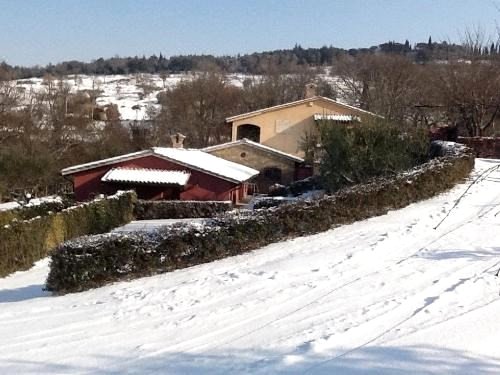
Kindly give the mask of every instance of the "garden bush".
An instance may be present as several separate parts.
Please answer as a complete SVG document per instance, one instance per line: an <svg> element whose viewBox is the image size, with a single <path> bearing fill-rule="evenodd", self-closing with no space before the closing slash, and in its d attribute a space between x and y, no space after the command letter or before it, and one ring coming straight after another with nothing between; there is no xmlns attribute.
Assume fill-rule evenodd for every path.
<svg viewBox="0 0 500 375"><path fill-rule="evenodd" d="M233 208L231 201L153 201L139 200L135 206L134 215L139 220L168 219L197 218L209 218L230 210Z"/></svg>
<svg viewBox="0 0 500 375"><path fill-rule="evenodd" d="M246 252L280 240L321 232L338 225L383 214L392 209L400 208L417 201L431 197L450 188L469 174L473 167L474 159L469 150L463 149L460 154L434 159L418 167L394 176L374 179L370 183L344 188L331 196L311 201L302 201L273 208L250 211L229 212L209 221L203 226L176 225L151 233L113 234L85 237L64 243L51 255L51 266L46 288L58 293L76 292L101 286L110 282L150 275L190 266Z"/></svg>
<svg viewBox="0 0 500 375"><path fill-rule="evenodd" d="M0 211L0 226L7 224L14 219L19 220L28 220L35 217L39 216L43 216L49 214L49 212L58 212L70 206L73 202L69 200L64 199L58 199L51 201L43 202L39 204L32 205L28 205L4 211Z"/></svg>
<svg viewBox="0 0 500 375"><path fill-rule="evenodd" d="M321 143L321 159L320 168L325 186L331 193L343 187L366 182L370 178L393 175L421 164L429 159L429 138L426 130L405 125L394 124L387 122L383 119L375 119L368 122L352 125L333 125L329 123L319 124Z"/></svg>
<svg viewBox="0 0 500 375"><path fill-rule="evenodd" d="M12 220L8 224L0 226L0 278L13 272L30 268L34 262L46 256L50 251L63 242L72 238L88 234L104 233L111 229L129 222L133 217L133 208L136 198L135 192L126 192L104 199L97 200L77 206L70 207L59 212L49 213L43 216L38 216L29 220Z"/></svg>

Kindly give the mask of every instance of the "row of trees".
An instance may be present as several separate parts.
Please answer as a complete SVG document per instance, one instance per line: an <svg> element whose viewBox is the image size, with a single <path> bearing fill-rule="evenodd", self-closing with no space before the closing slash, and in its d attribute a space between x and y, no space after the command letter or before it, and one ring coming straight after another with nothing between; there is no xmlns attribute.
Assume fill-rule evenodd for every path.
<svg viewBox="0 0 500 375"><path fill-rule="evenodd" d="M18 66L12 67L3 62L2 67L9 70L16 78L42 77L47 74L58 75L81 74L89 75L151 73L201 71L208 65L217 66L219 70L225 73L270 74L269 68L279 67L280 71L292 74L297 65L312 67L331 65L335 65L340 58L371 54L396 54L404 56L415 62L426 62L430 61L464 57L467 52L463 46L446 42L434 43L429 37L429 42L411 44L408 40L402 43L392 41L368 48L357 48L347 50L330 46L325 46L318 48L304 48L297 44L291 49L286 49L231 56L195 55L180 55L167 58L161 54L148 56L100 58L88 63L74 60L45 66L26 67ZM497 43L482 47L478 53L497 54L500 48Z"/></svg>
<svg viewBox="0 0 500 375"><path fill-rule="evenodd" d="M345 58L338 64L334 73L340 81L338 87L339 95L362 108L382 115L388 120L398 123L409 123L415 125L423 125L427 127L444 125L456 128L458 133L467 136L479 136L496 134L500 130L495 127L500 110L500 58L483 59L480 55L464 60L459 60L423 65L414 63L403 56L373 55L364 55L357 58Z"/></svg>

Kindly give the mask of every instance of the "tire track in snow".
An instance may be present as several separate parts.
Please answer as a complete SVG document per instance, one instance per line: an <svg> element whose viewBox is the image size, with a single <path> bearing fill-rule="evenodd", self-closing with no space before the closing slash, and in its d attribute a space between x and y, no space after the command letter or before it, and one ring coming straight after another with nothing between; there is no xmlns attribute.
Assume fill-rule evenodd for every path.
<svg viewBox="0 0 500 375"><path fill-rule="evenodd" d="M431 296L425 297L422 304L410 313L410 315L398 321L393 325L379 333L370 339L354 347L335 356L319 362L301 371L301 373L309 373L313 370L321 367L353 353L371 344L373 344L385 336L399 329L400 327L414 318L423 311L440 299L444 295L455 291L455 289L467 282L472 280L471 276L470 278L464 278L440 291ZM465 311L460 314L452 316L448 316L443 320L425 327L419 327L419 330L434 326L474 311L485 307L496 301L499 298L495 298L490 301L475 308ZM403 337L408 336L416 332L416 331L407 334L398 336L390 339L390 341L395 341ZM387 316L387 312L378 316ZM400 308L406 306L401 304ZM371 324L368 320L367 324ZM474 266L472 264L469 268Z"/></svg>
<svg viewBox="0 0 500 375"><path fill-rule="evenodd" d="M480 209L477 213L473 214L456 224L445 232L438 234L435 238L419 248L418 250L392 264L350 280L335 288L327 291L319 296L315 297L307 303L259 326L230 339L213 345L213 342L206 342L193 347L189 347L181 351L180 354L184 354L192 352L196 352L200 354L219 348L224 345L232 344L244 338L246 338L276 323L287 319L295 314L308 308L341 289L352 285L364 279L383 272L390 271L395 265L399 265L407 261L432 245L477 219L485 216L494 209L493 205L487 204ZM208 332L206 335L200 336L188 342L199 341L203 339L218 336L222 333L234 331L238 327L245 326L252 322L263 318L272 314L274 312L265 312L254 317L223 328L220 330ZM172 346L163 350L155 352L149 354L148 357L153 357L171 351ZM366 238L367 240L374 237L378 238L381 233L376 233L371 237ZM496 195L489 203L494 203L497 199ZM347 259L337 264L340 265L350 260ZM208 346L208 348L199 352L197 350ZM406 249L411 249L414 244L410 244ZM300 295L302 300L304 295ZM282 310L282 305L279 309ZM177 344L174 348L179 346Z"/></svg>

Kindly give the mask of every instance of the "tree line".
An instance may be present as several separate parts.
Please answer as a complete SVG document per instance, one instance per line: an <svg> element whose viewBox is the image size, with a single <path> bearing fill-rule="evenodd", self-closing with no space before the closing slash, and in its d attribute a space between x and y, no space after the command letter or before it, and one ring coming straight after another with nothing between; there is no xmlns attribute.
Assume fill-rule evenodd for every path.
<svg viewBox="0 0 500 375"><path fill-rule="evenodd" d="M391 41L367 48L360 48L344 49L331 46L323 46L319 48L304 48L298 44L290 49L284 49L231 56L195 55L182 55L166 57L162 54L149 56L99 58L91 62L84 62L75 60L41 66L26 67L22 66L11 66L4 62L1 65L3 70L8 72L13 79L18 79L34 77L41 77L48 74L55 75L70 75L75 74L96 75L105 75L147 73L175 73L199 70L204 70L206 66L217 66L219 70L226 73L265 74L271 68L279 67L280 71L292 73L296 65L316 67L335 64L339 59L348 56L355 56L369 54L396 54L405 56L412 61L421 63L431 61L465 57L467 52L463 45L445 42L433 42L430 37L428 42L421 42L412 44L407 40L403 43ZM487 46L481 46L480 54L496 54L500 53L500 47L498 43Z"/></svg>

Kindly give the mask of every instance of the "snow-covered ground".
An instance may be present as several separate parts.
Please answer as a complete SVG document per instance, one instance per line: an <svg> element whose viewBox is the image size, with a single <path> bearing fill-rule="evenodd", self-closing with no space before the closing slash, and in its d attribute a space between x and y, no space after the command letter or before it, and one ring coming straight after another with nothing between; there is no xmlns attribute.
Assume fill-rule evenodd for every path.
<svg viewBox="0 0 500 375"><path fill-rule="evenodd" d="M187 226L202 226L204 222L211 219L195 218L189 219L167 219L145 220L141 220L133 221L123 226L117 228L112 231L115 232L131 232L144 231L148 232L174 225L175 224L184 224Z"/></svg>
<svg viewBox="0 0 500 375"><path fill-rule="evenodd" d="M464 184L443 195L382 216L344 226L316 235L274 244L250 253L153 277L118 283L95 290L63 296L52 296L42 290L49 263L44 259L32 269L0 280L0 373L5 374L255 374L285 373L308 374L397 374L401 373L468 374L500 373L500 279L494 275L500 267L500 175L498 171L473 186L452 213L437 229L433 229L467 188ZM476 174L500 162L477 161Z"/></svg>
<svg viewBox="0 0 500 375"><path fill-rule="evenodd" d="M93 76L83 75L71 75L63 77L63 84L68 87L72 93L89 90L98 90L99 94L96 99L96 104L103 106L110 104L116 104L120 113L120 118L125 121L146 120L150 118L150 111L158 111L160 107L157 98L159 92L168 88L172 88L183 80L192 80L196 73L171 74L163 80L160 74L151 74L143 73L123 75L97 75ZM43 78L26 78L13 82L22 93L26 101L29 101L30 93L38 93L48 90ZM230 83L238 87L242 86L245 79L259 77L241 74L231 74L226 77ZM339 78L331 76L326 72L319 76L335 85L339 90L341 96L343 84ZM53 83L56 88L60 82L56 78ZM343 98L339 96L339 101L346 102Z"/></svg>
<svg viewBox="0 0 500 375"><path fill-rule="evenodd" d="M92 76L82 75L66 76L64 79L64 85L68 86L72 93L88 90L98 90L101 92L96 100L97 104L103 106L109 104L116 104L118 108L122 120L143 120L149 118L148 109L158 110L159 106L157 98L158 93L166 88L172 88L183 80L189 80L193 78L193 74L189 73L183 74L170 74L164 81L159 74L142 74L118 75L100 75ZM46 90L46 86L42 78L28 78L15 81L18 87L27 95L31 92L40 92ZM239 74L228 75L229 82L237 86L241 86L246 76ZM58 79L53 83L57 88Z"/></svg>
<svg viewBox="0 0 500 375"><path fill-rule="evenodd" d="M47 196L45 197L35 198L31 199L28 203L23 206L28 207L39 205L45 203L62 202L62 201L61 197L57 196ZM11 209L21 208L22 206L19 202L13 201L10 202L0 203L0 211L13 210Z"/></svg>

